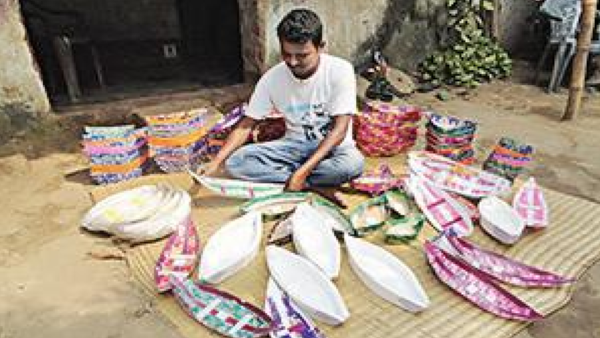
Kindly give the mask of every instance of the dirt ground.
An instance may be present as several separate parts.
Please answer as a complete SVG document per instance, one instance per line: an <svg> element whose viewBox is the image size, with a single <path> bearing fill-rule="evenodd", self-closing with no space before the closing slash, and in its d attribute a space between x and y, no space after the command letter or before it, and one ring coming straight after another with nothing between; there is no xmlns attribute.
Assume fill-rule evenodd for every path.
<svg viewBox="0 0 600 338"><path fill-rule="evenodd" d="M86 166L85 160L78 152L77 141L73 130L58 135L46 135L36 140L22 134L20 141L9 142L0 153L0 197L3 219L0 236L0 338L59 337L84 337L95 338L178 337L177 331L156 312L151 302L135 289L123 260L123 251L108 239L79 232L79 221L91 204L88 193L92 187L75 174ZM537 87L519 83L519 78L485 85L470 93L450 91L448 100L441 101L432 93L414 95L408 102L441 112L470 118L480 122L477 145L479 156L483 157L491 145L501 136L510 136L536 146L535 162L529 170L543 185L600 203L600 152L596 149L600 144L600 94L587 96L580 118L572 122L559 122L566 102L566 92L549 95ZM595 264L579 282L572 301L564 308L520 334L519 338L600 337L600 264Z"/></svg>

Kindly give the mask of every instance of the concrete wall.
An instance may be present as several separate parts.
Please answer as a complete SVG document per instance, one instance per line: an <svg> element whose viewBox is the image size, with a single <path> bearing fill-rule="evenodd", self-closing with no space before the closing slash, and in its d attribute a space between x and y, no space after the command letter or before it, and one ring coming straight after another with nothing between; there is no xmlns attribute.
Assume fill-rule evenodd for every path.
<svg viewBox="0 0 600 338"><path fill-rule="evenodd" d="M536 12L540 2L528 0L500 0L499 16L500 42L504 48L508 51L511 56L515 56L523 58L529 58L537 56L542 48L543 41L543 37L533 31L532 23L529 18Z"/></svg>
<svg viewBox="0 0 600 338"><path fill-rule="evenodd" d="M11 113L16 110L32 113L44 113L49 111L50 107L43 84L28 43L25 30L21 20L19 5L17 0L0 0L0 47L0 83L0 115L7 114L10 109Z"/></svg>
<svg viewBox="0 0 600 338"><path fill-rule="evenodd" d="M266 63L272 65L280 60L279 51L279 43L277 39L276 26L284 15L294 8L308 8L315 11L320 16L325 28L325 38L327 51L332 54L346 58L355 63L360 59L364 58L365 50L364 43L372 40L383 23L389 0L372 0L368 1L358 0L271 0L266 17L265 31L267 56Z"/></svg>

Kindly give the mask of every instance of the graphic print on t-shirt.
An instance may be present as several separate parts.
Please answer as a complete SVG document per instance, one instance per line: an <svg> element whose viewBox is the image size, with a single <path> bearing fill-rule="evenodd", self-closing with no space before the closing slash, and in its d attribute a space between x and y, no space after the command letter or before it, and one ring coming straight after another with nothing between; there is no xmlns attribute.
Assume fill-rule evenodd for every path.
<svg viewBox="0 0 600 338"><path fill-rule="evenodd" d="M324 111L325 103L313 104L307 104L288 106L287 109L291 114L288 115L290 119L291 127L302 134L307 141L314 141L322 139L328 134L332 127L332 117Z"/></svg>

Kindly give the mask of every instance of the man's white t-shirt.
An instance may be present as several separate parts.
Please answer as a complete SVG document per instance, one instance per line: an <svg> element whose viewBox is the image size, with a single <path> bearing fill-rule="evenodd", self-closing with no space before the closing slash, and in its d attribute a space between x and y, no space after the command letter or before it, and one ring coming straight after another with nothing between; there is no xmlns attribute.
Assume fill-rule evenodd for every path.
<svg viewBox="0 0 600 338"><path fill-rule="evenodd" d="M353 115L356 111L356 81L353 66L346 60L326 54L321 54L317 71L310 77L304 80L296 78L284 62L279 63L264 74L257 84L246 111L246 116L260 120L275 112L280 113L285 117L287 130L284 138L313 142L319 142L326 136L333 126L333 117L337 115ZM353 145L352 132L352 124L350 124L347 135L340 146Z"/></svg>

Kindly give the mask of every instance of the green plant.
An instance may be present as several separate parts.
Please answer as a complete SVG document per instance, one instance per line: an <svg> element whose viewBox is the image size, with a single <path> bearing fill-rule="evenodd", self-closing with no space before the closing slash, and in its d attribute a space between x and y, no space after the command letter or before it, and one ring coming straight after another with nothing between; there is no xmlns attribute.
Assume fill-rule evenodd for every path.
<svg viewBox="0 0 600 338"><path fill-rule="evenodd" d="M494 41L485 35L484 24L482 17L486 13L494 10L491 0L446 0L449 18L446 29L448 38L442 49L429 56L418 66L422 80L436 85L445 84L467 87L474 87L489 80L510 75L512 63L507 53Z"/></svg>

